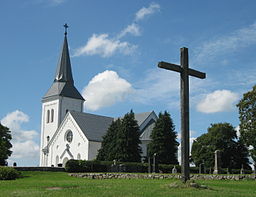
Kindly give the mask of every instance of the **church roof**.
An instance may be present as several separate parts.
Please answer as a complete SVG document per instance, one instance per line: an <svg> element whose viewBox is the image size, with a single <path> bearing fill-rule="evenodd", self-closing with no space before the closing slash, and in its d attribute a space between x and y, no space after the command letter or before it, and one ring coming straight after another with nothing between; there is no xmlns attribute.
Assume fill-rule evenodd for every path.
<svg viewBox="0 0 256 197"><path fill-rule="evenodd" d="M134 114L135 115L135 119L137 120L139 127L141 125L152 112L146 112L142 113Z"/></svg>
<svg viewBox="0 0 256 197"><path fill-rule="evenodd" d="M52 85L43 98L43 100L54 98L57 96L61 96L70 97L72 98L84 100L84 99L75 87L74 84L72 73L70 58L69 53L67 38L66 33L65 33L63 46L62 49L58 64L54 81Z"/></svg>
<svg viewBox="0 0 256 197"><path fill-rule="evenodd" d="M100 142L102 141L102 137L105 135L107 130L114 119L110 117L102 116L93 114L78 112L74 111L70 111L70 113L73 117L79 126L82 131L88 139L88 140L92 141L96 141Z"/></svg>

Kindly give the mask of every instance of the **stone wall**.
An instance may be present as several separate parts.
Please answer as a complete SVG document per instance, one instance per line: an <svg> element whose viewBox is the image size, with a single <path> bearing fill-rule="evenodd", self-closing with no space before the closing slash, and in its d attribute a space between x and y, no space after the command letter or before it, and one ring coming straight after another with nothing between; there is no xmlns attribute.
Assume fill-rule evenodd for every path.
<svg viewBox="0 0 256 197"><path fill-rule="evenodd" d="M116 173L70 173L69 175L71 176L83 178L92 179L181 179L181 174L134 174ZM255 180L255 176L254 174L252 175L191 175L190 178L192 180L246 180L250 179Z"/></svg>

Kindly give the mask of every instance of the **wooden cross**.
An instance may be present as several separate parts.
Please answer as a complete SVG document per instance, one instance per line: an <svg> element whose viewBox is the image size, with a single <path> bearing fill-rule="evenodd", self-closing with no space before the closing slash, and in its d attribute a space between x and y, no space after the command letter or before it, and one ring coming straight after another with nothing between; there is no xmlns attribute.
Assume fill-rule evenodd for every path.
<svg viewBox="0 0 256 197"><path fill-rule="evenodd" d="M188 48L185 48L185 47L180 49L180 64L182 65L177 65L165 62L159 62L158 67L163 68L169 70L175 71L180 73L180 82L181 88L180 92L181 100L181 166L182 178L183 182L185 182L190 179L189 172L189 75L192 76L202 79L206 78L206 74L189 68L188 59Z"/></svg>
<svg viewBox="0 0 256 197"><path fill-rule="evenodd" d="M67 28L69 27L66 22L63 26L64 26L65 30L64 36L65 35L67 35Z"/></svg>

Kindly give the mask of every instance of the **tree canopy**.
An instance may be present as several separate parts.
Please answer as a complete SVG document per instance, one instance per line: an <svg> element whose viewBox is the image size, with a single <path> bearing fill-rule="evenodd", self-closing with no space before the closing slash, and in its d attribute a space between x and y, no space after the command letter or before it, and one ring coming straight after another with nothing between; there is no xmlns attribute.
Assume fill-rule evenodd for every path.
<svg viewBox="0 0 256 197"><path fill-rule="evenodd" d="M157 156L157 159L159 163L168 164L178 164L177 154L179 142L178 144L177 139L177 134L175 131L175 127L169 113L166 110L163 114L159 112L159 117L157 120L150 136L152 140L149 144L148 147L148 154L151 158L156 152Z"/></svg>
<svg viewBox="0 0 256 197"><path fill-rule="evenodd" d="M111 124L105 136L103 137L102 146L98 153L97 158L97 160L106 160L110 161L115 159L116 160L126 162L140 162L141 160L141 147L138 145L141 143L139 138L140 136L140 132L138 124L136 120L135 119L133 111L130 111L132 112L126 114L122 119L118 119Z"/></svg>
<svg viewBox="0 0 256 197"><path fill-rule="evenodd" d="M0 165L6 165L6 161L11 154L13 152L10 149L12 148L12 144L10 142L11 138L12 139L10 130L8 130L10 129L4 126L0 123Z"/></svg>
<svg viewBox="0 0 256 197"><path fill-rule="evenodd" d="M237 105L239 109L240 129L241 136L241 140L249 147L250 145L250 154L255 164L256 162L256 113L256 85L255 85L252 90L244 94L242 99L241 99Z"/></svg>
<svg viewBox="0 0 256 197"><path fill-rule="evenodd" d="M248 150L241 141L237 138L236 131L232 125L228 123L220 123L216 124L212 124L208 129L208 132L204 134L199 137L193 142L191 151L192 159L196 166L198 166L202 163L204 163L206 167L214 167L214 153L217 149L221 151L221 167L223 168L238 169L242 167L242 164L245 169L250 169L248 155Z"/></svg>

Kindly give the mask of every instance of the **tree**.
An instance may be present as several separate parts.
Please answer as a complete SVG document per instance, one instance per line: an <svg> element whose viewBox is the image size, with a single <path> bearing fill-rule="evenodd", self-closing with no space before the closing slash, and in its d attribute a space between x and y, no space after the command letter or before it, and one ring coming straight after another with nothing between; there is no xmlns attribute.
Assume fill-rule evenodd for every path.
<svg viewBox="0 0 256 197"><path fill-rule="evenodd" d="M115 159L116 159L116 147L117 135L121 126L121 121L120 119L116 119L118 120L112 122L112 123L108 129L106 134L103 138L102 144L100 148L96 159L98 160L105 161L111 161Z"/></svg>
<svg viewBox="0 0 256 197"><path fill-rule="evenodd" d="M97 156L97 160L100 160L111 161L115 159L119 161L126 162L140 162L141 160L141 147L138 145L141 143L139 137L140 139L140 132L138 124L136 120L135 119L133 111L130 111L132 112L126 114L122 119L119 119L113 122L110 126L105 136L103 137L102 146L99 151Z"/></svg>
<svg viewBox="0 0 256 197"><path fill-rule="evenodd" d="M193 142L191 151L192 159L196 166L198 166L202 163L204 163L206 167L214 167L214 153L217 149L221 151L221 168L229 168L231 169L244 167L246 169L250 169L248 155L248 150L239 139L237 139L236 131L232 125L228 123L219 123L217 124L212 124L208 129L208 133L204 134L199 137Z"/></svg>
<svg viewBox="0 0 256 197"><path fill-rule="evenodd" d="M255 85L252 90L244 94L242 99L241 99L237 105L239 109L240 129L241 136L241 140L249 147L250 147L250 154L255 164L256 162L256 113L256 85Z"/></svg>
<svg viewBox="0 0 256 197"><path fill-rule="evenodd" d="M10 142L11 138L12 139L9 128L8 128L4 126L0 123L0 165L6 165L6 161L11 154L13 152L9 149L11 149L12 145Z"/></svg>
<svg viewBox="0 0 256 197"><path fill-rule="evenodd" d="M129 162L140 162L141 160L141 147L138 145L141 143L140 138L140 132L139 127L134 115L133 111L131 109L130 113L127 113L124 117L121 122L121 128L120 128L117 136L116 153L116 158L118 161Z"/></svg>
<svg viewBox="0 0 256 197"><path fill-rule="evenodd" d="M152 158L155 152L157 154L158 162L158 163L169 164L178 164L177 154L179 142L178 144L177 139L177 134L175 131L175 127L169 113L166 111L163 113L165 114L159 113L159 117L157 120L150 136L152 140L149 144L148 147L148 155Z"/></svg>

